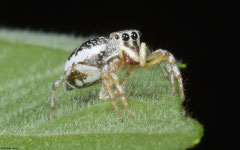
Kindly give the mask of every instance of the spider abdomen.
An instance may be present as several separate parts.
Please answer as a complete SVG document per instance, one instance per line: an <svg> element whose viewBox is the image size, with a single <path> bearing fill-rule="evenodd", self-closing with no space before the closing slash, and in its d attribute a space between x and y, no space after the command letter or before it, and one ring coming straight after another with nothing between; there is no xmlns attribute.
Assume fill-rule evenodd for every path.
<svg viewBox="0 0 240 150"><path fill-rule="evenodd" d="M105 64L104 58L106 49L107 42L107 38L103 37L101 37L88 41L84 43L79 47L74 50L68 58L68 59L65 66L65 71L66 71L73 66L78 66L73 68L74 69L71 74L66 80L68 85L72 88L80 88L84 87L89 86L95 83L100 79L99 74L99 68ZM85 73L89 73L90 74L85 74ZM82 70L82 72L80 71L78 70ZM92 75L88 75L91 74L92 72Z"/></svg>

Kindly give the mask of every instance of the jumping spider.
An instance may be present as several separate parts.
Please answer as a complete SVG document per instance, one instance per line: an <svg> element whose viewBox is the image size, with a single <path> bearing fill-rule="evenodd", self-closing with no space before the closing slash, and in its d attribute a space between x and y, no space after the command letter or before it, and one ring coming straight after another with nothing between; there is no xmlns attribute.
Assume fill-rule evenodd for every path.
<svg viewBox="0 0 240 150"><path fill-rule="evenodd" d="M177 79L180 91L181 99L184 99L184 94L181 74L176 64L174 56L169 52L165 50L159 49L152 52L148 49L145 43L140 43L140 32L137 30L126 30L122 31L116 32L111 33L108 38L102 37L97 38L86 42L72 52L67 61L65 66L65 70L64 75L60 77L60 79L53 84L52 91L51 108L50 117L54 110L55 93L56 89L60 86L63 81L66 81L66 89L71 90L75 88L81 88L86 87L92 85L98 81L102 79L102 86L99 93L99 99L110 99L117 113L121 120L123 120L122 116L116 103L115 95L118 94L122 101L127 112L129 117L133 116L132 115L128 107L128 104L124 92L124 88L126 84L131 71L138 68L146 68L152 65L156 64L160 67L164 74L169 80L171 84L173 94L175 93L175 89L174 82L175 78ZM123 66L127 66L128 70L124 79L123 83L121 84L119 79L117 73ZM161 64L162 61L165 64L167 71L167 73L164 69ZM112 88L114 84L116 88L115 92Z"/></svg>

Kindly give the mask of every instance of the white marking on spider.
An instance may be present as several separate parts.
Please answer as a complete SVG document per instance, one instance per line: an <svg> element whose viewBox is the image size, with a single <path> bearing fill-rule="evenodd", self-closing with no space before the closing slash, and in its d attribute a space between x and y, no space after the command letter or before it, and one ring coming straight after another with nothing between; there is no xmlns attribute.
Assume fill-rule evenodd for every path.
<svg viewBox="0 0 240 150"><path fill-rule="evenodd" d="M84 49L80 51L79 51L77 56L76 57L74 53L70 60L67 61L65 66L65 70L70 67L72 66L72 64L79 62L83 62L85 60L89 58L91 58L91 56L99 54L104 51L105 51L106 47L106 44L101 44L103 45L98 45L93 47L90 49Z"/></svg>
<svg viewBox="0 0 240 150"><path fill-rule="evenodd" d="M81 87L83 85L82 81L81 81L77 79L75 79L75 83L76 85Z"/></svg>
<svg viewBox="0 0 240 150"><path fill-rule="evenodd" d="M179 68L178 70L177 66L173 66L173 69L175 76L179 76L180 75Z"/></svg>
<svg viewBox="0 0 240 150"><path fill-rule="evenodd" d="M169 62L173 63L174 59L174 58L171 54L169 57Z"/></svg>
<svg viewBox="0 0 240 150"><path fill-rule="evenodd" d="M166 54L166 50L160 49L156 50L152 53L156 53L161 52L164 57Z"/></svg>

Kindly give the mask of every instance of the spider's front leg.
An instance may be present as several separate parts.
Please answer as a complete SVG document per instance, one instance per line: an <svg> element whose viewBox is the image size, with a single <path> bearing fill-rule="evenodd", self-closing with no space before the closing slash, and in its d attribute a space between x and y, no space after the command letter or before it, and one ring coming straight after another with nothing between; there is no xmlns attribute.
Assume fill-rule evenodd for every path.
<svg viewBox="0 0 240 150"><path fill-rule="evenodd" d="M184 93L183 85L182 81L182 77L179 68L177 66L176 61L173 55L169 52L168 51L159 49L160 50L157 50L151 54L146 58L146 65L145 63L144 67L148 67L152 65L157 64L165 74L165 76L167 76L166 73L160 63L163 61L167 69L168 75L169 73L169 78L172 88L172 92L174 95L176 91L175 90L174 79L176 78L178 82L180 93L181 99L183 99L185 98Z"/></svg>
<svg viewBox="0 0 240 150"><path fill-rule="evenodd" d="M122 67L122 65L121 61L117 58L116 58L111 61L104 67L103 66L102 73L102 80L104 87L107 92L114 107L120 118L120 120L124 120L122 118L122 116L116 103L116 100L114 92L112 89L111 81L112 81L116 88L116 90L119 96L123 102L124 106L128 113L128 116L131 117L132 115L129 109L127 101L125 97L124 90L117 75L117 71Z"/></svg>
<svg viewBox="0 0 240 150"><path fill-rule="evenodd" d="M103 101L109 99L109 96L107 92L104 87L104 85L102 85L99 92L99 99ZM128 67L126 74L122 83L122 87L124 90L126 85L131 72L131 71L135 68L131 67L129 69ZM109 86L112 87L113 83L111 79L109 82ZM114 93L114 95L118 94L117 90L115 90Z"/></svg>

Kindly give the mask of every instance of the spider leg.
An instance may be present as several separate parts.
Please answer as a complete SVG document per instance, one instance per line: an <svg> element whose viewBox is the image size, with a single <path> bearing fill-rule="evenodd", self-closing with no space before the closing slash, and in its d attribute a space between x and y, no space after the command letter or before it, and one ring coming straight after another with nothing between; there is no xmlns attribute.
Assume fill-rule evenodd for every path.
<svg viewBox="0 0 240 150"><path fill-rule="evenodd" d="M126 85L131 72L134 68L132 67L130 67L126 73L126 74L122 83L122 85L123 89L124 89Z"/></svg>
<svg viewBox="0 0 240 150"><path fill-rule="evenodd" d="M104 85L102 85L99 92L99 98L100 100L104 100L109 99L109 96L106 91L104 87ZM127 71L123 81L122 84L123 89L124 89L126 85L131 72L133 69L133 67L130 67ZM110 80L109 83L110 81L110 86L112 87L113 82ZM114 95L118 94L117 90L115 90L114 93Z"/></svg>
<svg viewBox="0 0 240 150"><path fill-rule="evenodd" d="M166 71L162 65L163 64L159 63L157 64L163 73L165 77L165 78L169 80L168 75Z"/></svg>
<svg viewBox="0 0 240 150"><path fill-rule="evenodd" d="M109 65L108 73L115 86L119 96L121 99L127 112L128 112L128 116L131 117L132 117L132 115L129 109L129 107L126 99L125 96L124 90L117 75L117 71L121 68L121 64L119 60L118 59L114 59L116 60L110 62ZM130 71L128 76L127 74L127 77L125 81L126 81L129 75L130 75Z"/></svg>
<svg viewBox="0 0 240 150"><path fill-rule="evenodd" d="M50 107L51 105L51 110L49 114L49 119L50 119L54 111L55 98L55 94L56 90L69 76L70 75L73 68L72 66L71 68L69 68L66 72L65 70L64 75L61 76L60 79L55 82L52 86L52 93L51 102Z"/></svg>
<svg viewBox="0 0 240 150"><path fill-rule="evenodd" d="M158 64L162 71L166 73L164 69L161 65L161 64L159 63L164 62L165 65L167 69L168 75L169 73L169 79L172 87L172 91L173 95L175 93L175 89L174 80L176 78L178 82L180 93L181 99L185 99L183 87L182 78L180 71L177 66L176 61L173 55L169 52L165 50L160 50L162 49L158 50L157 50L151 54L146 58L146 65L145 63L144 67L148 67L155 64ZM165 73L165 77L167 77L166 75Z"/></svg>
<svg viewBox="0 0 240 150"><path fill-rule="evenodd" d="M105 89L103 83L100 89L99 94L100 95L98 95L100 100L104 101L105 100L109 99L109 96L106 90ZM108 83L110 87L112 87L112 83L110 80L109 83ZM114 94L114 96L116 92L115 90Z"/></svg>
<svg viewBox="0 0 240 150"><path fill-rule="evenodd" d="M117 113L121 121L123 121L123 118L121 114L117 105L115 96L113 91L112 90L112 86L109 82L109 80L111 80L108 73L108 66L107 64L104 68L103 66L102 73L102 82L104 87L108 94L110 98L110 100L112 103L115 109L115 110Z"/></svg>
<svg viewBox="0 0 240 150"><path fill-rule="evenodd" d="M171 64L166 61L164 61L165 65L167 69L168 75L169 73L169 78L168 78L171 84L172 89L172 93L175 95L176 92L175 88L174 79L173 66Z"/></svg>

